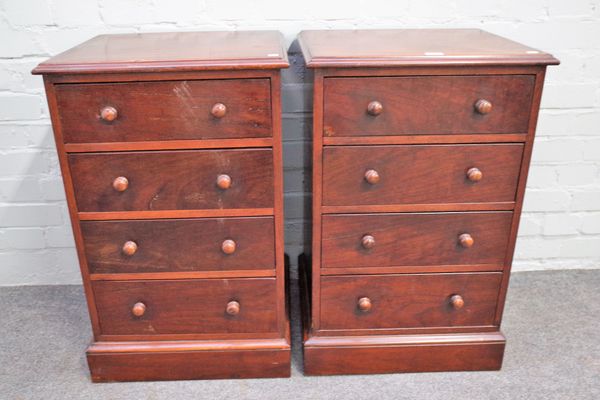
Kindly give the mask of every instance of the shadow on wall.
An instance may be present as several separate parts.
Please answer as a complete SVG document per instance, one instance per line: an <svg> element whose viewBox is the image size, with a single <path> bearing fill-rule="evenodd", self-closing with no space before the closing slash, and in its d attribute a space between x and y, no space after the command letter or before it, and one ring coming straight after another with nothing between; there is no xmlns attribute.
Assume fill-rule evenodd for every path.
<svg viewBox="0 0 600 400"><path fill-rule="evenodd" d="M297 278L297 255L310 250L311 187L312 141L312 71L306 69L305 62L295 39L288 52L290 67L282 72L282 121L284 177L285 219L285 251L290 255L291 263L290 273L292 278Z"/></svg>

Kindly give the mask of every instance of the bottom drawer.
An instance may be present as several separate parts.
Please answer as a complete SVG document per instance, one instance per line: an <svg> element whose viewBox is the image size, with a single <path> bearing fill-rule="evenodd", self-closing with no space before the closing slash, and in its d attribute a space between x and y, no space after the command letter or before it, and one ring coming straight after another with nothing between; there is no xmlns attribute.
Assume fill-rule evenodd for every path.
<svg viewBox="0 0 600 400"><path fill-rule="evenodd" d="M261 278L257 279L218 279L167 281L98 281L93 283L93 290L102 334L110 335L187 334L210 333L254 333L273 332L277 331L276 300L276 280L272 278Z"/></svg>
<svg viewBox="0 0 600 400"><path fill-rule="evenodd" d="M321 278L321 329L387 329L470 326L488 326L493 324L502 275L502 273L449 273L447 274L426 274L350 276L325 276Z"/></svg>

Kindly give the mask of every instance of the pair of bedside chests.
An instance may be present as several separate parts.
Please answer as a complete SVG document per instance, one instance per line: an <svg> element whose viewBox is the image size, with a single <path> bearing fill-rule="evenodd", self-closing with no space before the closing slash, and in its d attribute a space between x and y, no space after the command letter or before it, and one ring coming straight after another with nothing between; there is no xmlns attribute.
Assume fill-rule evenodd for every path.
<svg viewBox="0 0 600 400"><path fill-rule="evenodd" d="M280 69L288 67L286 46L277 31L156 33L98 36L41 64L32 72L43 76L94 335L86 354L93 381L167 380L172 379L282 377L290 376L290 329L283 233L284 225ZM299 258L305 373L311 375L500 369L506 340L499 330L519 221L546 67L559 62L550 55L479 30L368 30L360 31L304 31L298 39L313 81L312 250Z"/></svg>

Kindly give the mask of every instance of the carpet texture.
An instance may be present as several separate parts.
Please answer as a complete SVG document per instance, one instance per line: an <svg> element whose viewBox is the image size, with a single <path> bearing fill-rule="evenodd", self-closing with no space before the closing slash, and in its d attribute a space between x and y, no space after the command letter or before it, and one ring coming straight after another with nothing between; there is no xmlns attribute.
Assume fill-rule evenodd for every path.
<svg viewBox="0 0 600 400"><path fill-rule="evenodd" d="M84 353L91 334L82 288L77 286L0 287L0 399L79 399L212 399L313 399L426 399L430 400L509 399L600 399L600 270L523 272L512 275L502 329L508 339L503 369L495 372L470 372L312 377L303 377L298 320L297 288L293 288L294 346L292 379L229 380L94 384L90 382Z"/></svg>

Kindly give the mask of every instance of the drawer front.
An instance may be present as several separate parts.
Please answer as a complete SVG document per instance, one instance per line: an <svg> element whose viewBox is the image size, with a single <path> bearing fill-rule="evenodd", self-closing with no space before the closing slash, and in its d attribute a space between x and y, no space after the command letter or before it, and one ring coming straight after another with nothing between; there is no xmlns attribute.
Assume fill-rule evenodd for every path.
<svg viewBox="0 0 600 400"><path fill-rule="evenodd" d="M488 326L493 324L502 273L462 273L457 274L405 275L355 276L326 276L321 278L321 329L377 329L482 326Z"/></svg>
<svg viewBox="0 0 600 400"><path fill-rule="evenodd" d="M276 282L274 278L262 278L258 279L218 279L171 281L93 281L93 287L101 330L105 335L187 334L200 333L249 333L272 332L277 331L276 306ZM233 302L237 302L237 313L236 308Z"/></svg>
<svg viewBox="0 0 600 400"><path fill-rule="evenodd" d="M322 220L322 268L398 266L482 265L481 264L503 265L509 241L512 212L468 212L466 213L426 213L351 215L323 215Z"/></svg>
<svg viewBox="0 0 600 400"><path fill-rule="evenodd" d="M251 218L166 219L161 220L95 221L82 221L81 227L88 267L91 273L137 273L240 270L259 269L273 269L275 265L274 256L274 224L272 216Z"/></svg>
<svg viewBox="0 0 600 400"><path fill-rule="evenodd" d="M91 212L108 211L126 211L255 208L273 208L273 170L272 149L252 149L250 150L209 150L73 154L68 156L78 210Z"/></svg>
<svg viewBox="0 0 600 400"><path fill-rule="evenodd" d="M324 136L396 135L427 134L527 133L534 83L534 75L500 75L496 76L442 76L408 77L326 78L324 84ZM489 105L478 101L488 101Z"/></svg>
<svg viewBox="0 0 600 400"><path fill-rule="evenodd" d="M223 138L268 137L272 135L270 86L269 79L233 79L229 80L201 80L95 84L66 84L56 85L56 96L63 135L65 143L111 142Z"/></svg>
<svg viewBox="0 0 600 400"><path fill-rule="evenodd" d="M326 147L323 151L323 205L366 205L411 204L467 203L482 202L514 202L523 150L523 144L493 144L491 145L417 145L395 146L346 146ZM377 175L374 180L369 174Z"/></svg>

